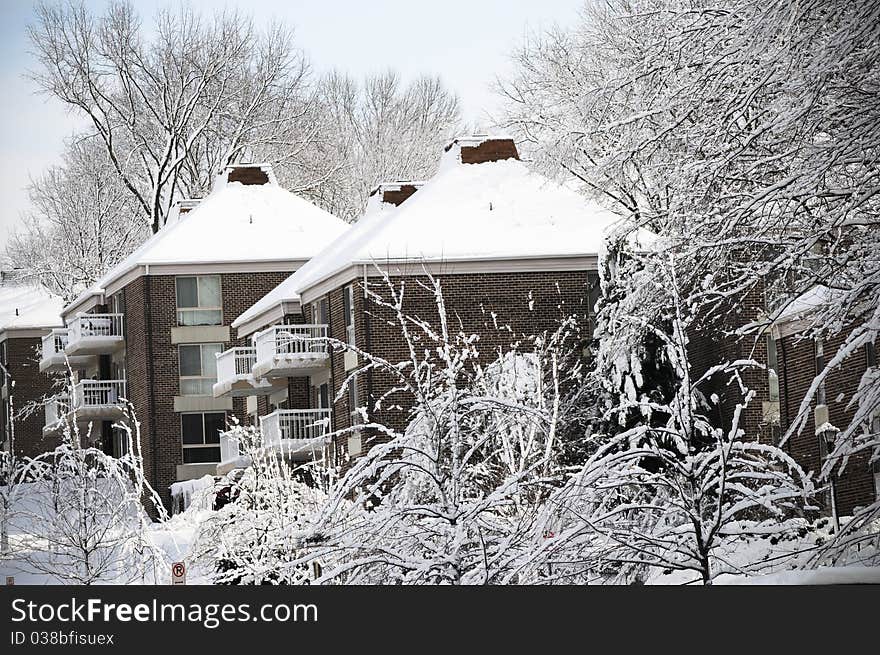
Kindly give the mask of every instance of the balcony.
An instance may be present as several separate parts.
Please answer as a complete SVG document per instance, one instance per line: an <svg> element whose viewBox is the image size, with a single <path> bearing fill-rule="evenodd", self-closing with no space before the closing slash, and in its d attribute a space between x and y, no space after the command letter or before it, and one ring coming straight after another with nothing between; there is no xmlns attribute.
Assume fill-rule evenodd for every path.
<svg viewBox="0 0 880 655"><path fill-rule="evenodd" d="M44 409L45 413L45 421L43 429L43 434L48 435L60 430L62 426L62 420L66 417L70 410L70 400L68 394L58 394L47 399Z"/></svg>
<svg viewBox="0 0 880 655"><path fill-rule="evenodd" d="M123 314L79 314L68 325L68 341L63 351L69 356L75 356L109 354L123 347L124 343Z"/></svg>
<svg viewBox="0 0 880 655"><path fill-rule="evenodd" d="M91 356L68 357L65 352L70 334L68 328L53 328L50 333L42 338L41 358L39 364L39 371L44 372L56 372L66 370L69 361L71 368L76 368L89 364Z"/></svg>
<svg viewBox="0 0 880 655"><path fill-rule="evenodd" d="M76 412L78 421L87 420L115 420L124 417L124 408L121 401L126 397L126 380L83 380L73 387L73 401L70 409Z"/></svg>
<svg viewBox="0 0 880 655"><path fill-rule="evenodd" d="M330 409L312 409L310 410L279 410L260 418L260 426L264 447L274 449L280 449L284 455L295 461L306 461L317 459L322 455L325 442L325 436L330 430Z"/></svg>
<svg viewBox="0 0 880 655"><path fill-rule="evenodd" d="M280 325L271 327L261 332L256 333L253 339L256 351L256 360L252 371L255 378L285 378L311 375L325 369L329 364L329 355L326 341L327 335L327 324L313 324L311 325Z"/></svg>
<svg viewBox="0 0 880 655"><path fill-rule="evenodd" d="M235 347L216 355L217 361L217 382L213 386L213 394L216 399L227 395L232 397L258 395L268 395L279 389L285 382L280 380L277 385L268 380L256 380L252 374L252 370L256 362L256 349L252 347Z"/></svg>

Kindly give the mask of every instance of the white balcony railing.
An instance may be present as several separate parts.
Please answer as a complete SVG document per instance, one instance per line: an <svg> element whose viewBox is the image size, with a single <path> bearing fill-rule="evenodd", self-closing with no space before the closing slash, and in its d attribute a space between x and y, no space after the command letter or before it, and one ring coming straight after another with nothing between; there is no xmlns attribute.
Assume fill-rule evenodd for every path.
<svg viewBox="0 0 880 655"><path fill-rule="evenodd" d="M77 410L108 407L118 407L122 399L126 397L126 380L84 380L75 385L73 392L73 400L72 409Z"/></svg>
<svg viewBox="0 0 880 655"><path fill-rule="evenodd" d="M276 325L255 334L253 340L256 352L256 364L253 371L256 378L268 375L290 376L305 373L310 369L323 366L329 358L326 339L328 330L327 324L306 324L304 325Z"/></svg>
<svg viewBox="0 0 880 655"><path fill-rule="evenodd" d="M101 337L123 337L123 314L80 314L69 323L69 341L74 342L84 338Z"/></svg>
<svg viewBox="0 0 880 655"><path fill-rule="evenodd" d="M273 326L255 335L254 339L257 360L264 360L277 355L299 355L323 354L327 352L326 338L328 326L323 324L314 324L310 325L281 325Z"/></svg>
<svg viewBox="0 0 880 655"><path fill-rule="evenodd" d="M58 394L47 399L45 406L45 427L54 427L65 417L70 410L70 400L68 394Z"/></svg>
<svg viewBox="0 0 880 655"><path fill-rule="evenodd" d="M260 418L260 425L264 447L281 446L292 452L304 451L313 452L320 452L323 445L323 439L330 429L330 409L311 409L309 410L277 410L266 416Z"/></svg>
<svg viewBox="0 0 880 655"><path fill-rule="evenodd" d="M79 314L68 323L68 340L65 350L66 354L71 355L104 354L112 352L124 343L123 320L123 314Z"/></svg>
<svg viewBox="0 0 880 655"><path fill-rule="evenodd" d="M47 359L58 356L63 358L64 354L64 350L68 343L68 328L54 328L49 334L42 337L42 359Z"/></svg>
<svg viewBox="0 0 880 655"><path fill-rule="evenodd" d="M216 355L217 361L217 377L218 381L242 379L251 375L252 369L256 361L256 349L253 347L235 347Z"/></svg>
<svg viewBox="0 0 880 655"><path fill-rule="evenodd" d="M238 438L234 437L229 433L222 433L220 437L220 462L228 462L240 456L240 446Z"/></svg>

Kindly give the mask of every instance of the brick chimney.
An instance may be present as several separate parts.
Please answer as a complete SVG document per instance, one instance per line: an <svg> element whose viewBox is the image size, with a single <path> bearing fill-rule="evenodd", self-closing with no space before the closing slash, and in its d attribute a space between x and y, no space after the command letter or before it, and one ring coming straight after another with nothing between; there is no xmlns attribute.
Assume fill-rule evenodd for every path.
<svg viewBox="0 0 880 655"><path fill-rule="evenodd" d="M458 149L461 164L477 164L508 159L520 159L514 140L510 137L481 135L472 135L454 139L445 149L446 153L454 148Z"/></svg>
<svg viewBox="0 0 880 655"><path fill-rule="evenodd" d="M243 163L231 165L226 168L226 182L238 182L244 185L255 185L276 184L275 177L270 165L265 164Z"/></svg>
<svg viewBox="0 0 880 655"><path fill-rule="evenodd" d="M416 192L424 183L422 182L400 181L396 182L381 183L370 192L370 200L392 205L397 207L401 204Z"/></svg>

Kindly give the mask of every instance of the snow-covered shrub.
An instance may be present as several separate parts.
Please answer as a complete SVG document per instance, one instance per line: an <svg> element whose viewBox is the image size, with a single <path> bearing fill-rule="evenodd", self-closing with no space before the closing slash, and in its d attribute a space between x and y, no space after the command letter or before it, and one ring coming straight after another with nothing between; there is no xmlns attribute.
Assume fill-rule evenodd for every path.
<svg viewBox="0 0 880 655"><path fill-rule="evenodd" d="M126 424L119 425L132 445L129 453L120 458L113 457L96 448L80 446L81 441L89 442L89 432L81 436L75 422L64 421L62 444L54 450L41 455L30 462L30 474L26 492L27 500L13 518L15 526L26 537L22 543L23 551L17 554L29 567L67 583L87 585L97 583L157 582L158 569L164 568L164 554L152 544L147 533L150 522L144 504L153 504L160 516L164 515L161 502L144 478L139 425L129 411L133 429Z"/></svg>
<svg viewBox="0 0 880 655"><path fill-rule="evenodd" d="M393 311L412 358L405 362L385 362L362 352L366 369L374 368L394 376L398 387L411 393L414 401L406 428L400 433L383 424L367 423L360 429L378 431L388 439L361 456L335 487L322 514L321 539L314 542L314 552L324 563L323 581L350 583L417 584L494 584L533 543L533 524L543 499L563 480L556 462L561 448L555 431L558 409L553 361L542 358L542 351L503 354L492 364L480 366L475 336L450 329L439 280L430 279L440 320L437 326L407 315L403 307L403 290L386 279L391 301L373 295L373 301Z"/></svg>
<svg viewBox="0 0 880 655"><path fill-rule="evenodd" d="M195 558L208 568L211 579L217 584L307 584L313 576L312 568L305 562L299 561L303 554L302 541L309 532L309 517L316 512L324 497L321 491L305 483L300 471L277 450L263 448L261 434L254 427L235 425L230 430L230 436L238 440L242 454L251 463L243 469L236 469L216 485L228 502L201 524L194 548Z"/></svg>
<svg viewBox="0 0 880 655"><path fill-rule="evenodd" d="M554 535L531 556L531 580L553 579L552 562L580 563L556 572L584 580L643 581L651 569L690 570L708 584L724 565L718 549L728 537L744 535L783 535L803 528L803 521L793 521L811 507L812 481L799 465L777 446L758 443L741 426L741 415L755 393L744 388L739 371L753 362L726 362L700 372L689 359L688 338L692 317L678 290L674 258L654 255L623 282L642 289L651 289L658 298L651 304L620 303L607 308L608 323L621 328L606 334L597 365L617 369L607 377L620 399L610 412L624 418L622 430L615 434L592 436L598 448L571 480L549 500L542 520L544 532ZM675 375L668 401L638 391L642 386L637 358L618 356L633 334L650 332L659 345L658 355ZM709 416L714 409L704 390L709 381L722 374L743 391L744 397L736 406L729 427L717 427Z"/></svg>

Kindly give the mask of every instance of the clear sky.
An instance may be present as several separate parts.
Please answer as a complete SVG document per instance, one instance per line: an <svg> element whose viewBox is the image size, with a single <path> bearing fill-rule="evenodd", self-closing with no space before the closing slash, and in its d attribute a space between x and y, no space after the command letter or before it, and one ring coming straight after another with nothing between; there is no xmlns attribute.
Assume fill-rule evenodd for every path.
<svg viewBox="0 0 880 655"><path fill-rule="evenodd" d="M466 122L478 122L498 105L489 87L494 77L510 69L509 53L528 31L573 22L583 0L443 0L432 2L393 0L354 1L332 0L190 0L195 7L208 11L228 5L251 11L259 25L276 18L294 26L298 41L317 71L335 68L359 74L395 67L406 79L423 72L441 75L446 85L459 94ZM35 94L35 87L24 75L33 65L25 28L33 16L33 0L0 0L0 85L4 95L0 108L0 244L4 243L9 229L19 222L21 213L28 207L24 189L30 178L58 161L64 139L84 123L66 112L59 102ZM177 3L158 0L133 0L147 23L157 8ZM103 0L86 0L86 5L100 12L107 2Z"/></svg>

